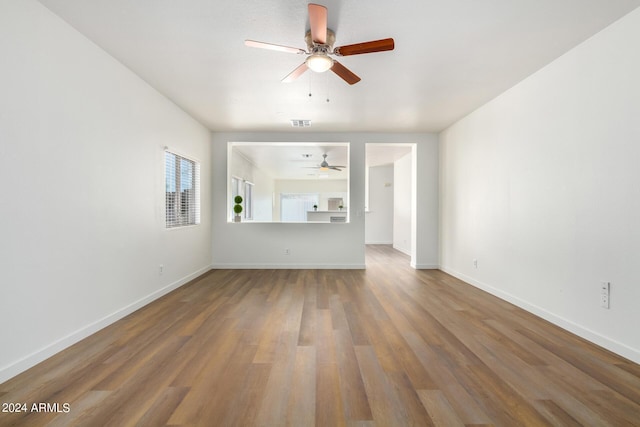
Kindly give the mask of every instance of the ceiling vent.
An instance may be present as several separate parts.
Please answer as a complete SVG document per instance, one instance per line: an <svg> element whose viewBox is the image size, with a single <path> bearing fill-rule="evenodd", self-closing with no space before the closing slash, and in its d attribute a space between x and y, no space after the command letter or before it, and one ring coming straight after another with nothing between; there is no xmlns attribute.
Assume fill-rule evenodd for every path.
<svg viewBox="0 0 640 427"><path fill-rule="evenodd" d="M291 122L292 127L310 127L311 125L311 120L301 120L293 119L289 122Z"/></svg>

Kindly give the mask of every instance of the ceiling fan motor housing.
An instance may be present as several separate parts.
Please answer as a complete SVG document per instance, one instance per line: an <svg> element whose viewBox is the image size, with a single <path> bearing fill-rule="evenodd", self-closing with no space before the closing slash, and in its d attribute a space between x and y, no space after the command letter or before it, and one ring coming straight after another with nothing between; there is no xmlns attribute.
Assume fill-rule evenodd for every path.
<svg viewBox="0 0 640 427"><path fill-rule="evenodd" d="M305 35L305 41L307 45L308 52L313 53L315 49L323 49L324 52L328 54L333 53L333 48L335 41L335 33L331 30L327 28L326 43L324 44L320 44L313 42L312 36L311 34L311 30L308 30Z"/></svg>

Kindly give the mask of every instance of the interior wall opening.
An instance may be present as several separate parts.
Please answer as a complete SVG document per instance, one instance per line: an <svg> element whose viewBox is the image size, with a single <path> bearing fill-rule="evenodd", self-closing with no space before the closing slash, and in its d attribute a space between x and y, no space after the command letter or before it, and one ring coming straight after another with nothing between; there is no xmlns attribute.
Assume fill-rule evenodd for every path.
<svg viewBox="0 0 640 427"><path fill-rule="evenodd" d="M416 174L414 168L415 144L395 143L367 143L365 155L365 245L386 245L409 256L411 265L415 264L415 248L416 230L415 219Z"/></svg>
<svg viewBox="0 0 640 427"><path fill-rule="evenodd" d="M227 189L227 222L286 222L307 223L330 222L349 222L350 217L349 204L350 200L349 183L349 143L321 142L316 143L288 142L274 143L262 142L229 142L227 153L228 182ZM234 213L236 196L240 196L241 218L236 219Z"/></svg>

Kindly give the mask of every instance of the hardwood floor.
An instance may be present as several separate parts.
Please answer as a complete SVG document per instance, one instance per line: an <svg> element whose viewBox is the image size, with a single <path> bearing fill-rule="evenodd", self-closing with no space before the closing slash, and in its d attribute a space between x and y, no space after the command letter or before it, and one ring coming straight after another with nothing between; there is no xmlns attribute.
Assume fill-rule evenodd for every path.
<svg viewBox="0 0 640 427"><path fill-rule="evenodd" d="M610 426L640 425L640 366L615 355L439 271L410 269L407 257L385 246L367 247L367 270L214 270L93 335L26 372L0 385L0 402L27 403L27 413L0 413L0 425L51 426L203 425L208 426L429 426L495 425ZM32 404L41 402L61 412L31 412Z"/></svg>

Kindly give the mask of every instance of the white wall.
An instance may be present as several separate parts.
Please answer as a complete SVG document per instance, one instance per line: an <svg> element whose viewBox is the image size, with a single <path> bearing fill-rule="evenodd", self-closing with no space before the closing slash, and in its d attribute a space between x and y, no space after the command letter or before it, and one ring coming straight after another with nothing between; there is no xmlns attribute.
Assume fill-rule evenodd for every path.
<svg viewBox="0 0 640 427"><path fill-rule="evenodd" d="M272 176L257 168L254 172L254 179L255 184L253 193L254 221L272 221L276 218L273 215L274 210L273 206L274 204L275 182Z"/></svg>
<svg viewBox="0 0 640 427"><path fill-rule="evenodd" d="M417 237L411 239L411 251L412 257L411 264L414 268L429 269L436 269L440 268L439 251L439 155L438 137L434 135L427 144L419 144L412 148L411 159L412 182L418 183L412 189L412 203L413 209L411 217L412 228L417 231L413 234Z"/></svg>
<svg viewBox="0 0 640 427"><path fill-rule="evenodd" d="M393 234L392 239L393 247L398 250L407 254L411 255L412 241L412 196L413 192L412 173L412 154L410 153L394 162L394 177L395 187L393 209Z"/></svg>
<svg viewBox="0 0 640 427"><path fill-rule="evenodd" d="M0 325L0 382L3 381L130 312L209 268L211 262L210 231L210 132L34 0L0 1L0 152L3 195L0 199ZM202 225L168 232L164 227L164 149L165 145L202 162ZM159 274L159 265L164 263L164 275Z"/></svg>
<svg viewBox="0 0 640 427"><path fill-rule="evenodd" d="M416 195L418 241L414 264L418 269L438 265L438 197L438 151L437 136L433 134L336 133L288 132L284 133L214 133L212 158L213 188L213 265L220 268L231 267L352 268L364 268L364 234L365 144L370 142L383 143L415 143L417 147L416 161L422 164L416 173L420 188ZM269 142L350 142L350 224L337 224L227 223L225 213L226 200L227 146L228 141ZM284 255L284 248L290 249L290 255Z"/></svg>
<svg viewBox="0 0 640 427"><path fill-rule="evenodd" d="M369 210L366 214L365 235L365 240L367 244L393 244L394 222L394 164L388 164L373 167L369 167L368 175L369 183L368 187L369 195Z"/></svg>
<svg viewBox="0 0 640 427"><path fill-rule="evenodd" d="M441 133L441 261L443 269L635 361L640 363L640 335L636 328L640 321L640 166L640 76L640 13L638 9ZM609 311L600 307L600 281L611 281L611 305ZM474 268L472 259L478 259L478 269Z"/></svg>
<svg viewBox="0 0 640 427"><path fill-rule="evenodd" d="M254 164L236 150L233 150L230 156L230 163L231 175L242 179L251 182L255 182L254 173L257 169Z"/></svg>

